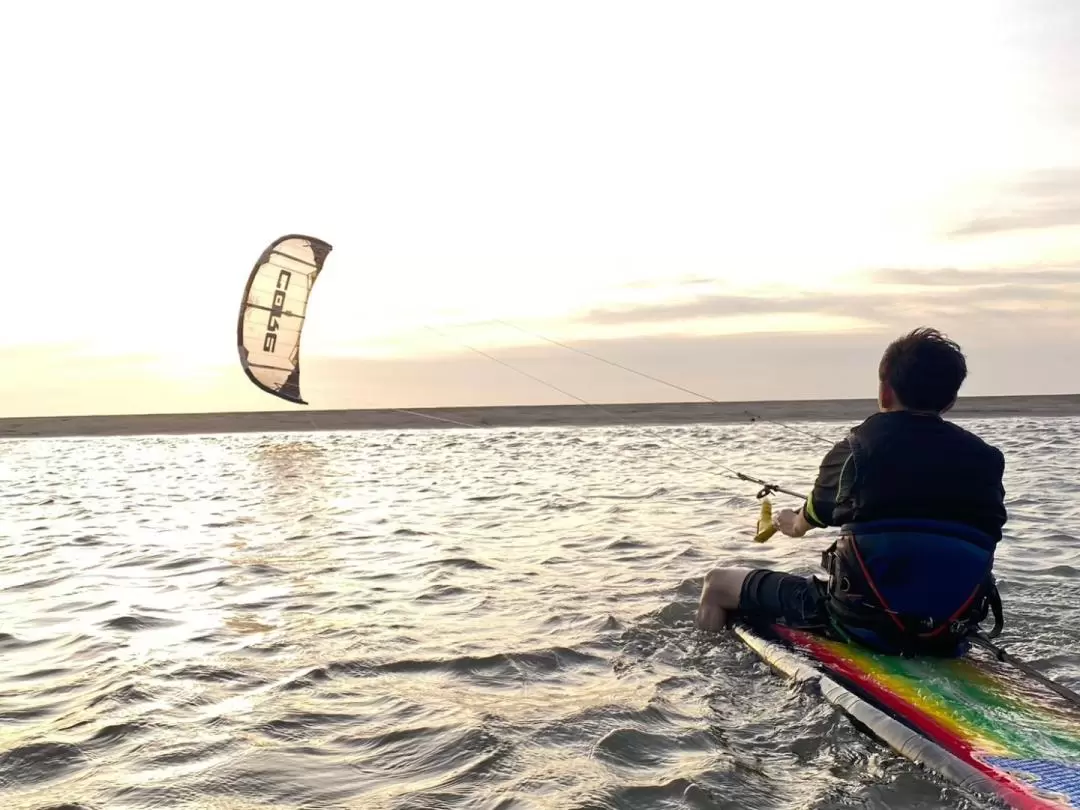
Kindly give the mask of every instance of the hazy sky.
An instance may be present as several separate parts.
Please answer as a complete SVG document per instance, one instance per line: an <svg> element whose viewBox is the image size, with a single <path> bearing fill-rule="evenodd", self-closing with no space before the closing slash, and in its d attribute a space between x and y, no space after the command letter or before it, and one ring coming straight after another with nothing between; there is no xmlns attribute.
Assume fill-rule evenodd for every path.
<svg viewBox="0 0 1080 810"><path fill-rule="evenodd" d="M236 318L247 273L270 240L293 231L321 237L335 246L314 291L302 345L302 393L317 408L566 402L562 396L462 347L473 345L592 401L688 398L539 341L516 327L567 342L723 399L873 396L876 361L888 339L919 324L937 325L964 344L971 366L967 394L1080 392L1080 4L1074 0L869 3L459 2L101 2L21 3L5 8L0 64L5 90L0 182L7 306L0 324L0 355L6 361L0 415L291 408L250 385L236 361Z"/></svg>

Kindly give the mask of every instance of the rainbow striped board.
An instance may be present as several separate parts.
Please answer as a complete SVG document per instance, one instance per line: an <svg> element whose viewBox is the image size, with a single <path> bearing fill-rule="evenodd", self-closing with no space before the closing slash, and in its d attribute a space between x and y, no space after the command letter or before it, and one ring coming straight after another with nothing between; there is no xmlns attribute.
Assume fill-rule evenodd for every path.
<svg viewBox="0 0 1080 810"><path fill-rule="evenodd" d="M793 680L815 684L822 696L896 751L969 791L996 796L1013 808L1051 810L1080 807L1080 711L1053 692L980 649L960 659L903 658L876 654L867 650L774 624L766 634L736 623L734 633L767 663Z"/></svg>

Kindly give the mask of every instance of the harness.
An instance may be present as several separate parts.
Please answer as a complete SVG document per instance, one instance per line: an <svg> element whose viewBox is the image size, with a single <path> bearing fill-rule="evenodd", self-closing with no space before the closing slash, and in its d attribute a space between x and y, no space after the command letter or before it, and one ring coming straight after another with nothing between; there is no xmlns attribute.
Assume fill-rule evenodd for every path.
<svg viewBox="0 0 1080 810"><path fill-rule="evenodd" d="M829 573L826 606L835 632L885 653L952 657L962 652L971 636L979 632L979 626L992 611L995 624L987 637L997 637L1004 625L1001 601L992 572L995 544L989 536L969 526L941 521L915 520L883 520L843 525L840 537L822 555L822 567Z"/></svg>

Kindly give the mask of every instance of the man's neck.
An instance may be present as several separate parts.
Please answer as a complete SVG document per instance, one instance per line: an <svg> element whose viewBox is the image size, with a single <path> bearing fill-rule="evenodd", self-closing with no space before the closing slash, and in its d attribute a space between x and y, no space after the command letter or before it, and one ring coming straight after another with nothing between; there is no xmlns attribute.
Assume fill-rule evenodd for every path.
<svg viewBox="0 0 1080 810"><path fill-rule="evenodd" d="M931 416L941 418L941 413L931 410L918 410L909 408L902 406L895 405L887 408L879 408L880 412L885 413L905 413L918 416Z"/></svg>

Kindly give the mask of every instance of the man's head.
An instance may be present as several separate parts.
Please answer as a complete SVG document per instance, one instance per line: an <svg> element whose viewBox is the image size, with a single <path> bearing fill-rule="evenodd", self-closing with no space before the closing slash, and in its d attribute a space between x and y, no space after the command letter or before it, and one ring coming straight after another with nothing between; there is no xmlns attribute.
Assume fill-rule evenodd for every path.
<svg viewBox="0 0 1080 810"><path fill-rule="evenodd" d="M933 328L919 328L891 343L884 352L879 365L879 405L882 410L906 410L944 413L954 405L960 388L967 374L966 360L958 345Z"/></svg>

